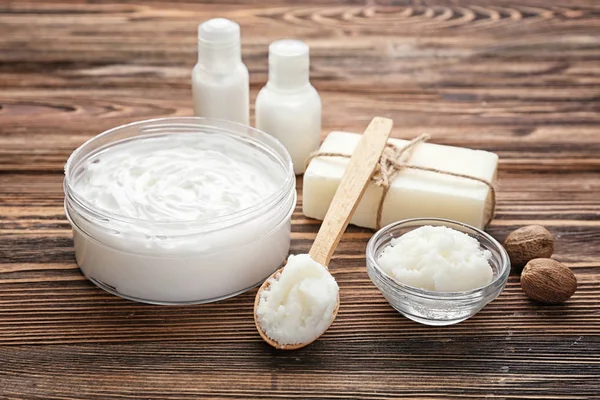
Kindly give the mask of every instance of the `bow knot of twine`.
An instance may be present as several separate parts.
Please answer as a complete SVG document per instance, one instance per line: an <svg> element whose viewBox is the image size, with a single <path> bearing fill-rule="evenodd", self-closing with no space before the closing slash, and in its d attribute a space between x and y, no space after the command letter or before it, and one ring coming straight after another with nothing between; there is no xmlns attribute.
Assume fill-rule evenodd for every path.
<svg viewBox="0 0 600 400"><path fill-rule="evenodd" d="M462 178L482 183L489 187L490 193L491 210L486 221L485 226L489 224L494 216L496 205L496 193L494 185L488 180L474 176L446 171L435 168L413 165L407 163L410 158L414 149L418 144L427 142L431 137L426 134L422 134L411 140L407 145L400 147L391 143L388 143L381 156L372 179L376 185L382 188L383 192L378 205L376 217L376 229L380 229L384 203L394 178L403 168L425 171ZM352 156L342 153L317 151L310 154L304 163L306 168L315 157L336 157L349 158Z"/></svg>

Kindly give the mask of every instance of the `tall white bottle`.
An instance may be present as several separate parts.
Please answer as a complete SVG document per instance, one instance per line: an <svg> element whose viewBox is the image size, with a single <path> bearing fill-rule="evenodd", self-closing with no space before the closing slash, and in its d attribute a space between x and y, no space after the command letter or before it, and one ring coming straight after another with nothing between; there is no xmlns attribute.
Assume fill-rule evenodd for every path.
<svg viewBox="0 0 600 400"><path fill-rule="evenodd" d="M269 47L269 72L267 85L261 89L256 100L256 128L274 136L283 144L291 155L295 173L300 174L304 172L304 163L307 156L318 148L320 142L321 124L321 100L319 94L309 81L309 47L304 42L296 40L282 40L271 43Z"/></svg>
<svg viewBox="0 0 600 400"><path fill-rule="evenodd" d="M216 118L237 122L247 125L249 124L249 73L241 58L240 26L236 23L225 18L215 18L200 24L198 28L198 61L192 72L192 87L195 115L203 117Z"/></svg>

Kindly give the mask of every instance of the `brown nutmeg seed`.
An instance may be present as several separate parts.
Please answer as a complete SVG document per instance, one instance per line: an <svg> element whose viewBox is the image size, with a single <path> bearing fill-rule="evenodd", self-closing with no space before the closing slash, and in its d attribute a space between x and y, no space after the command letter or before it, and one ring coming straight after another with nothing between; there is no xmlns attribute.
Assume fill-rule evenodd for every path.
<svg viewBox="0 0 600 400"><path fill-rule="evenodd" d="M510 258L513 267L520 269L532 259L541 258L548 258L552 256L554 249L554 238L551 232L542 226L536 225L529 225L518 229L509 234L504 242L504 246Z"/></svg>
<svg viewBox="0 0 600 400"><path fill-rule="evenodd" d="M557 304L562 303L569 299L574 293L577 287L577 280L573 272L566 266L554 260L545 258L531 260L522 271L520 282L522 288L531 299L544 303L551 304Z"/></svg>

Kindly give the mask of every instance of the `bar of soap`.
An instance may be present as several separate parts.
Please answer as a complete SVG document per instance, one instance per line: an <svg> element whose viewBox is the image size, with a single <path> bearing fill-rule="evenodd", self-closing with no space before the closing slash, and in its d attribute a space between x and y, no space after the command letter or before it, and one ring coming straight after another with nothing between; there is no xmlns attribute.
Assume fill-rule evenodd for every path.
<svg viewBox="0 0 600 400"><path fill-rule="evenodd" d="M426 217L451 219L483 229L492 211L490 188L482 182L433 172L404 168L394 178L383 205L381 226L404 219ZM473 176L492 182L496 179L498 156L492 152L426 143L419 143L414 149L409 159L405 160L406 164L434 168L444 171ZM303 196L303 213L308 217L322 220L325 215L350 159L338 157L317 157L312 160L304 175ZM383 189L371 181L351 221L352 224L363 227L376 228L376 216ZM331 132L320 147L320 151L351 154L361 138L359 134L343 132ZM408 140L390 139L391 143L401 147L407 146Z"/></svg>

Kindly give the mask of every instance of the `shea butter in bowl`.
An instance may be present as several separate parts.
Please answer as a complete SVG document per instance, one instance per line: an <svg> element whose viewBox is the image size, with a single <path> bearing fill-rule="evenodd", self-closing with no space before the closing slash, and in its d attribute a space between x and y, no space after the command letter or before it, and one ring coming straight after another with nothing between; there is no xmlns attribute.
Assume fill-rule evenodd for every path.
<svg viewBox="0 0 600 400"><path fill-rule="evenodd" d="M510 260L504 248L492 237L483 231L463 223L442 219L410 219L393 223L381 229L372 237L367 246L366 257L369 277L393 307L406 317L422 324L439 326L455 324L470 318L498 296L504 288L510 272Z"/></svg>
<svg viewBox="0 0 600 400"><path fill-rule="evenodd" d="M236 295L258 285L279 268L287 257L290 243L291 216L296 204L295 177L290 156L276 139L256 129L232 122L191 117L141 121L109 130L89 140L73 152L65 167L64 191L66 215L72 225L76 260L84 275L98 286L118 296L142 302L160 304L182 304L210 302Z"/></svg>

